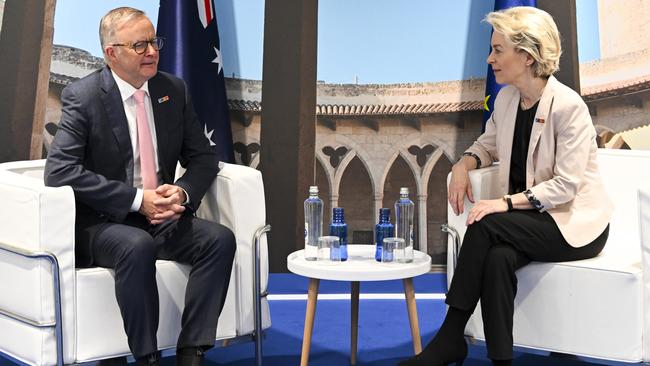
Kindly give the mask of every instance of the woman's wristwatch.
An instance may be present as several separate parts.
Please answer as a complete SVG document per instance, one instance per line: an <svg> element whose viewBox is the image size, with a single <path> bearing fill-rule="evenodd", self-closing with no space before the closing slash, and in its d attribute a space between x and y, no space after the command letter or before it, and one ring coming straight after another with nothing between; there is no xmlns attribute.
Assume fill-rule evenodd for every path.
<svg viewBox="0 0 650 366"><path fill-rule="evenodd" d="M513 211L513 205L512 200L510 195L504 195L502 198L502 200L506 202L508 209L507 211L509 212Z"/></svg>
<svg viewBox="0 0 650 366"><path fill-rule="evenodd" d="M480 169L482 165L482 164L481 160L479 156L471 152L464 152L461 156L461 160L463 156L468 156L474 158L476 161L476 169Z"/></svg>
<svg viewBox="0 0 650 366"><path fill-rule="evenodd" d="M544 207L539 200L538 200L530 189L525 190L523 193L530 203L534 208L535 209L541 212L544 208Z"/></svg>

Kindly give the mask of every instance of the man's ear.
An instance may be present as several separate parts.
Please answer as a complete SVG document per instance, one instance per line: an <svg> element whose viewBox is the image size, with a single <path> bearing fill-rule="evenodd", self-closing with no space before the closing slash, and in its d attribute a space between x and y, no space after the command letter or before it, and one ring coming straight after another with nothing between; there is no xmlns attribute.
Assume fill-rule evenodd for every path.
<svg viewBox="0 0 650 366"><path fill-rule="evenodd" d="M116 50L114 47L110 46L106 46L104 50L104 53L106 57L107 61L109 61L112 63L115 61L116 57Z"/></svg>

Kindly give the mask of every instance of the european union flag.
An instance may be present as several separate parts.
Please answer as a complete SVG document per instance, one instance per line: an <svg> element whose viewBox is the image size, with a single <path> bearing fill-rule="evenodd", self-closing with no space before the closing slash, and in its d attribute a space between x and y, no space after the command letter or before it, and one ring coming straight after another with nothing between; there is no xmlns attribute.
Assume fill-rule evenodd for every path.
<svg viewBox="0 0 650 366"><path fill-rule="evenodd" d="M233 143L227 101L220 44L214 4L213 0L160 0L157 34L165 39L166 47L161 50L160 55L159 68L184 79L193 98L193 104L199 119L204 125L204 133L217 153L220 161L234 163Z"/></svg>
<svg viewBox="0 0 650 366"><path fill-rule="evenodd" d="M493 110L494 104L494 100L503 85L496 83L495 77L491 66L488 64L486 79L485 99L483 120L482 127L482 132L485 132L485 126ZM496 11L518 6L529 6L536 7L536 0L495 0L494 10Z"/></svg>

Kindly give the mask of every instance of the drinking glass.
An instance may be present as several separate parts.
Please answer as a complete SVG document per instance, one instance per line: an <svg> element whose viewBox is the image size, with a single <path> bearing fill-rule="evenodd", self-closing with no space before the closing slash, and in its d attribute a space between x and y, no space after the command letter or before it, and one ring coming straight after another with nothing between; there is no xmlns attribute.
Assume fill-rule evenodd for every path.
<svg viewBox="0 0 650 366"><path fill-rule="evenodd" d="M318 239L318 253L317 260L324 263L331 262L340 262L341 258L340 253L340 241L339 237L335 236L319 236Z"/></svg>
<svg viewBox="0 0 650 366"><path fill-rule="evenodd" d="M381 261L386 263L397 262L403 262L404 258L405 243L404 239L396 237L387 237L383 239L382 254Z"/></svg>

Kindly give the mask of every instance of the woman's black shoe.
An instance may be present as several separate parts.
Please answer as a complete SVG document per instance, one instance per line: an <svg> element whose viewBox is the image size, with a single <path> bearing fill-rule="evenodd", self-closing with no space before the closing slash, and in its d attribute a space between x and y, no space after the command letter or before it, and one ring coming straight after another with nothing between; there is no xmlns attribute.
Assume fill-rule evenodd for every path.
<svg viewBox="0 0 650 366"><path fill-rule="evenodd" d="M453 364L461 366L467 356L468 350L466 342L462 337L460 341L454 343L441 340L436 336L425 348L421 353L409 359L400 362L397 366L445 366Z"/></svg>

